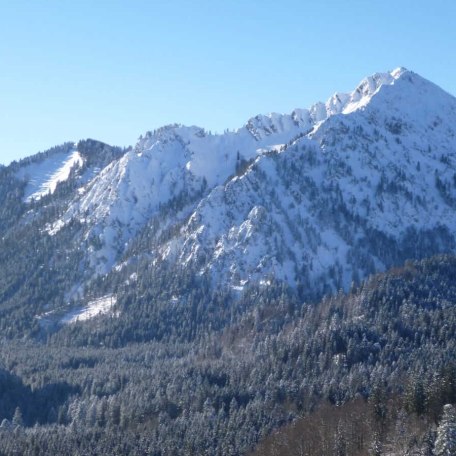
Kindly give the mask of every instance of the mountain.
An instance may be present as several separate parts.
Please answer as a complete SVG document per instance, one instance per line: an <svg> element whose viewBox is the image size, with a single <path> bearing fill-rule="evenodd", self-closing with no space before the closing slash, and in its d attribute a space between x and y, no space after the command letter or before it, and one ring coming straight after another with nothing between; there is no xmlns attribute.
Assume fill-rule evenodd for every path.
<svg viewBox="0 0 456 456"><path fill-rule="evenodd" d="M285 115L254 116L239 130L214 136L200 128L170 125L145 134L133 148L122 150L92 140L66 144L2 169L1 186L7 189L6 195L21 195L22 204L10 209L5 201L3 251L17 250L17 231L22 231L21 241L43 251L43 258L33 266L35 280L51 279L62 284L35 311L37 316L50 315L57 307L59 316L70 302L90 307L90 291L97 278L110 276L111 283L138 279L138 264L183 268L210 278L211 286L240 292L247 286L282 281L309 298L349 287L375 272L382 271L407 259L455 251L456 205L456 99L416 73L400 68L388 73L379 73L365 79L349 94L336 93L326 102ZM15 278L4 277L9 299L21 293L22 271L27 271L33 262L19 267ZM46 262L60 269L51 274ZM107 296L113 296L114 290L107 290Z"/></svg>
<svg viewBox="0 0 456 456"><path fill-rule="evenodd" d="M392 77L376 76L364 82L348 99L353 100L359 92L368 94L356 103L351 102L315 126L306 134L277 150L258 156L244 173L213 189L199 204L177 236L170 240L161 251L164 257L173 256L181 263L192 262L213 273L217 281L238 285L270 275L295 285L299 279L307 287L318 284L347 289L352 281L406 260L454 249L456 179L455 172L455 99L418 76L406 71L392 72ZM346 100L347 96L336 95L327 104L327 111L338 100Z"/></svg>
<svg viewBox="0 0 456 456"><path fill-rule="evenodd" d="M0 168L0 384L0 454L63 454L242 455L263 441L255 454L352 454L432 454L445 404L456 404L455 302L456 246L456 99L415 73L401 68L365 78L351 94L336 94L326 102L285 115L254 116L239 130L214 136L200 128L171 125L144 134L134 147L118 148L91 139L68 143Z"/></svg>

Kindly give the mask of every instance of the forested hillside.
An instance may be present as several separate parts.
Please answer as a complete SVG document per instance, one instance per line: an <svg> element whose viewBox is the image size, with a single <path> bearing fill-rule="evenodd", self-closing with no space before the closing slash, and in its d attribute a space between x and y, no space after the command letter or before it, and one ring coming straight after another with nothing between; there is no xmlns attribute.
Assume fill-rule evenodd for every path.
<svg viewBox="0 0 456 456"><path fill-rule="evenodd" d="M161 455L184 454L243 454L253 449L258 441L280 426L284 426L279 442L287 441L288 448L298 444L293 435L300 426L326 432L331 436L323 453L318 436L306 442L307 454L366 454L371 445L419 449L431 444L445 404L456 402L455 329L456 257L440 256L427 260L413 262L384 274L375 276L347 295L341 293L317 303L301 303L293 292L279 286L264 290L253 289L236 303L248 310L237 316L233 313L222 329L213 329L210 323L198 325L185 338L171 332L146 342L120 344L118 348L108 348L97 338L80 348L77 335L86 331L84 323L74 324L71 337L56 336L43 345L21 341L4 341L1 354L6 392L1 403L4 420L1 429L3 454L145 454ZM180 304L195 318L200 308L213 301L204 283L194 283L195 301ZM130 339L141 339L143 325L139 317L136 326L132 325ZM174 316L176 328L187 327L186 312ZM104 326L101 318L93 320L93 333ZM269 443L262 443L270 448L258 454L272 454ZM339 442L347 452L341 453L335 442ZM289 424L295 418L300 418L291 428Z"/></svg>

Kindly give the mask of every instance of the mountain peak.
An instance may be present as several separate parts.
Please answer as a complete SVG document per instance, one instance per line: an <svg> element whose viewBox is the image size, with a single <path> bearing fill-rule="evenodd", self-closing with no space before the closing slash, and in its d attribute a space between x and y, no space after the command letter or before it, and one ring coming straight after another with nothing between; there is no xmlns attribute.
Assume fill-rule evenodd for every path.
<svg viewBox="0 0 456 456"><path fill-rule="evenodd" d="M353 91L349 93L337 92L325 102L317 102L307 109L297 108L290 114L280 114L273 112L266 115L260 114L249 119L244 128L248 130L258 142L268 136L269 136L282 130L290 121L296 125L301 127L305 131L334 115L351 113L367 105L375 93L384 85L391 85L405 74L412 73L404 67L399 67L389 72L381 73L376 73L363 79Z"/></svg>
<svg viewBox="0 0 456 456"><path fill-rule="evenodd" d="M400 66L390 72L391 76L396 79L400 77L401 76L405 73L410 72L407 68Z"/></svg>
<svg viewBox="0 0 456 456"><path fill-rule="evenodd" d="M337 93L327 101L326 108L328 116L341 113L346 114L353 112L366 106L382 86L394 84L397 79L401 77L405 73L409 71L402 67L399 67L392 71L384 73L376 73L363 79L351 93Z"/></svg>

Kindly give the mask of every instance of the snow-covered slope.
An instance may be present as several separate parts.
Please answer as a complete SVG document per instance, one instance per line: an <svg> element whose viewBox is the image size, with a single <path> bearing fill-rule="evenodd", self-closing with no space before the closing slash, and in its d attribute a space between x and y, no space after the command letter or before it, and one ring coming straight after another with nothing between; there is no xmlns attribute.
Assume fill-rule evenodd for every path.
<svg viewBox="0 0 456 456"><path fill-rule="evenodd" d="M166 260L210 273L217 282L238 288L246 283L274 277L292 284L322 291L349 286L350 282L409 258L455 249L456 207L456 99L415 73L400 68L389 73L380 73L364 79L354 91L348 94L336 93L325 103L318 103L309 109L297 109L288 115L274 114L253 117L240 130L212 136L200 128L171 125L146 134L133 149L115 159L79 187L62 213L47 225L47 235L55 235L75 220L83 225L74 247L85 252L88 276L103 274L128 263L132 255L147 255L154 263ZM59 171L79 163L74 150L44 180L49 189ZM26 193L26 199L44 188L42 183ZM146 245L136 237L141 233L149 239Z"/></svg>
<svg viewBox="0 0 456 456"><path fill-rule="evenodd" d="M212 272L218 282L237 284L271 275L294 284L303 283L309 287L330 284L334 287L348 287L351 281L407 258L453 249L456 221L456 99L417 75L403 70L369 78L349 97L338 96L345 104L335 109L309 133L281 152L260 156L244 175L232 179L224 186L215 188L200 203L179 235L163 248L163 257L171 256L183 264L195 263ZM327 105L327 113L333 105L334 96Z"/></svg>
<svg viewBox="0 0 456 456"><path fill-rule="evenodd" d="M29 202L33 200L38 200L47 195L53 194L58 184L67 180L72 169L83 166L83 160L80 154L76 149L66 151L57 152L40 161L34 162L20 168L15 176L21 180L26 180L27 184L24 196L24 201Z"/></svg>
<svg viewBox="0 0 456 456"><path fill-rule="evenodd" d="M75 218L83 222L87 228L84 237L89 254L89 265L98 273L104 273L110 270L128 246L129 242L152 218L161 214L165 208L168 217L160 222L165 228L181 222L192 213L200 199L219 186L223 185L237 174L241 175L249 164L261 156L279 150L300 137L310 134L332 116L345 112L352 112L365 106L384 84L391 84L405 72L402 68L392 73L378 74L364 80L352 94L336 94L325 104L319 103L309 109L297 109L289 115L274 114L257 116L251 119L239 130L221 135L212 135L197 127L168 126L147 134L141 139L133 150L108 166L83 188L63 216L49 226L48 231L52 235ZM170 205L175 211L169 211Z"/></svg>
<svg viewBox="0 0 456 456"><path fill-rule="evenodd" d="M81 308L74 309L64 315L60 320L60 324L70 324L78 322L85 321L89 320L98 316L107 314L111 312L116 303L116 297L112 295L108 295L89 302L85 307Z"/></svg>

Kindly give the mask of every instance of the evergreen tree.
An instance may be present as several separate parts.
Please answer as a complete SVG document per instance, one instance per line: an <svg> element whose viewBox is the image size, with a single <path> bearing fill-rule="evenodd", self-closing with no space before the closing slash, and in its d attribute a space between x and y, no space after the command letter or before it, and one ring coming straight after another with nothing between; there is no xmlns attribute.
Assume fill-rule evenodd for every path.
<svg viewBox="0 0 456 456"><path fill-rule="evenodd" d="M12 423L13 427L20 427L24 425L23 420L22 413L19 407L16 407L12 420Z"/></svg>
<svg viewBox="0 0 456 456"><path fill-rule="evenodd" d="M444 410L442 418L437 430L437 435L435 445L435 456L452 456L456 455L456 413L454 408L451 404L444 405Z"/></svg>

